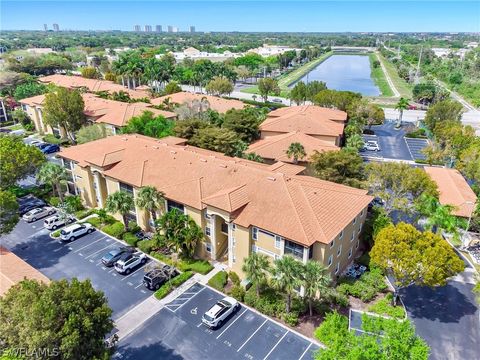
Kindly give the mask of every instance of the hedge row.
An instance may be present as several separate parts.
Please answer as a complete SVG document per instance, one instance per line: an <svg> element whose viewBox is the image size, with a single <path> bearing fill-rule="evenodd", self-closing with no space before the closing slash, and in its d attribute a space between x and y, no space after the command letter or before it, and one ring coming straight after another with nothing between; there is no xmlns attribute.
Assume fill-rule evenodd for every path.
<svg viewBox="0 0 480 360"><path fill-rule="evenodd" d="M182 273L160 287L155 293L155 297L160 300L166 296L176 288L178 287L186 281L191 277L193 276L193 272L189 271Z"/></svg>

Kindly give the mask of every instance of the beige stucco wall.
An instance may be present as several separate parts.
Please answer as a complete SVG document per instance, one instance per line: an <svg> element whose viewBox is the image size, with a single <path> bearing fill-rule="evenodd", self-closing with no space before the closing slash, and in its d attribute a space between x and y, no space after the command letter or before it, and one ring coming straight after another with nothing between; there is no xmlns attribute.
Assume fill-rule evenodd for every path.
<svg viewBox="0 0 480 360"><path fill-rule="evenodd" d="M250 237L250 233L249 229L238 225L237 224L234 233L235 242L234 249L234 262L232 265L232 270L236 272L241 278L246 277L241 269L245 258L250 254L251 250L252 243Z"/></svg>
<svg viewBox="0 0 480 360"><path fill-rule="evenodd" d="M98 206L97 205L94 188L93 187L93 178L91 173L89 169L80 167L78 164L75 164L72 172L74 176L75 180L75 184L80 192L81 198L85 206L94 208Z"/></svg>

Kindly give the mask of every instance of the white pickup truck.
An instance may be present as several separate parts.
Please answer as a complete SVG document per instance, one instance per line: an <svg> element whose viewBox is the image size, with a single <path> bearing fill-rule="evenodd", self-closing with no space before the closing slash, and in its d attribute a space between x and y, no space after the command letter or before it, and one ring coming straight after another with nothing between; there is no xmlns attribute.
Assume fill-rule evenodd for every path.
<svg viewBox="0 0 480 360"><path fill-rule="evenodd" d="M133 269L146 263L148 259L144 253L140 252L133 253L126 253L115 263L114 267L117 272L121 274L125 274L127 275L131 273Z"/></svg>

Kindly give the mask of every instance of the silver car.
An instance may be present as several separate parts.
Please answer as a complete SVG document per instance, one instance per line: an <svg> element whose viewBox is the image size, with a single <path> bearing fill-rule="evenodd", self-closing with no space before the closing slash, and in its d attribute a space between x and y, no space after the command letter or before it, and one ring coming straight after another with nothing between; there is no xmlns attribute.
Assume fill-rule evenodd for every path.
<svg viewBox="0 0 480 360"><path fill-rule="evenodd" d="M54 208L46 206L47 207L36 208L25 213L22 217L26 222L34 222L40 219L53 214L57 211Z"/></svg>

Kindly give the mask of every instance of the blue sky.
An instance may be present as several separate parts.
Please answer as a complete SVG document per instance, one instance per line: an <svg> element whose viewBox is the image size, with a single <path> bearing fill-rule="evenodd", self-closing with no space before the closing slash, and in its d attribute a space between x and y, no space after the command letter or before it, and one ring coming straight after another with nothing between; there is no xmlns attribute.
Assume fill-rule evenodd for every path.
<svg viewBox="0 0 480 360"><path fill-rule="evenodd" d="M41 30L46 22L51 29L53 23L58 23L62 29L91 30L132 30L135 24L146 25L173 25L185 30L190 25L195 25L198 31L274 31L339 32L343 31L402 32L433 32L438 31L453 32L457 31L480 32L480 1L340 1L185 1L44 1L8 1L0 0L0 29L17 30Z"/></svg>

